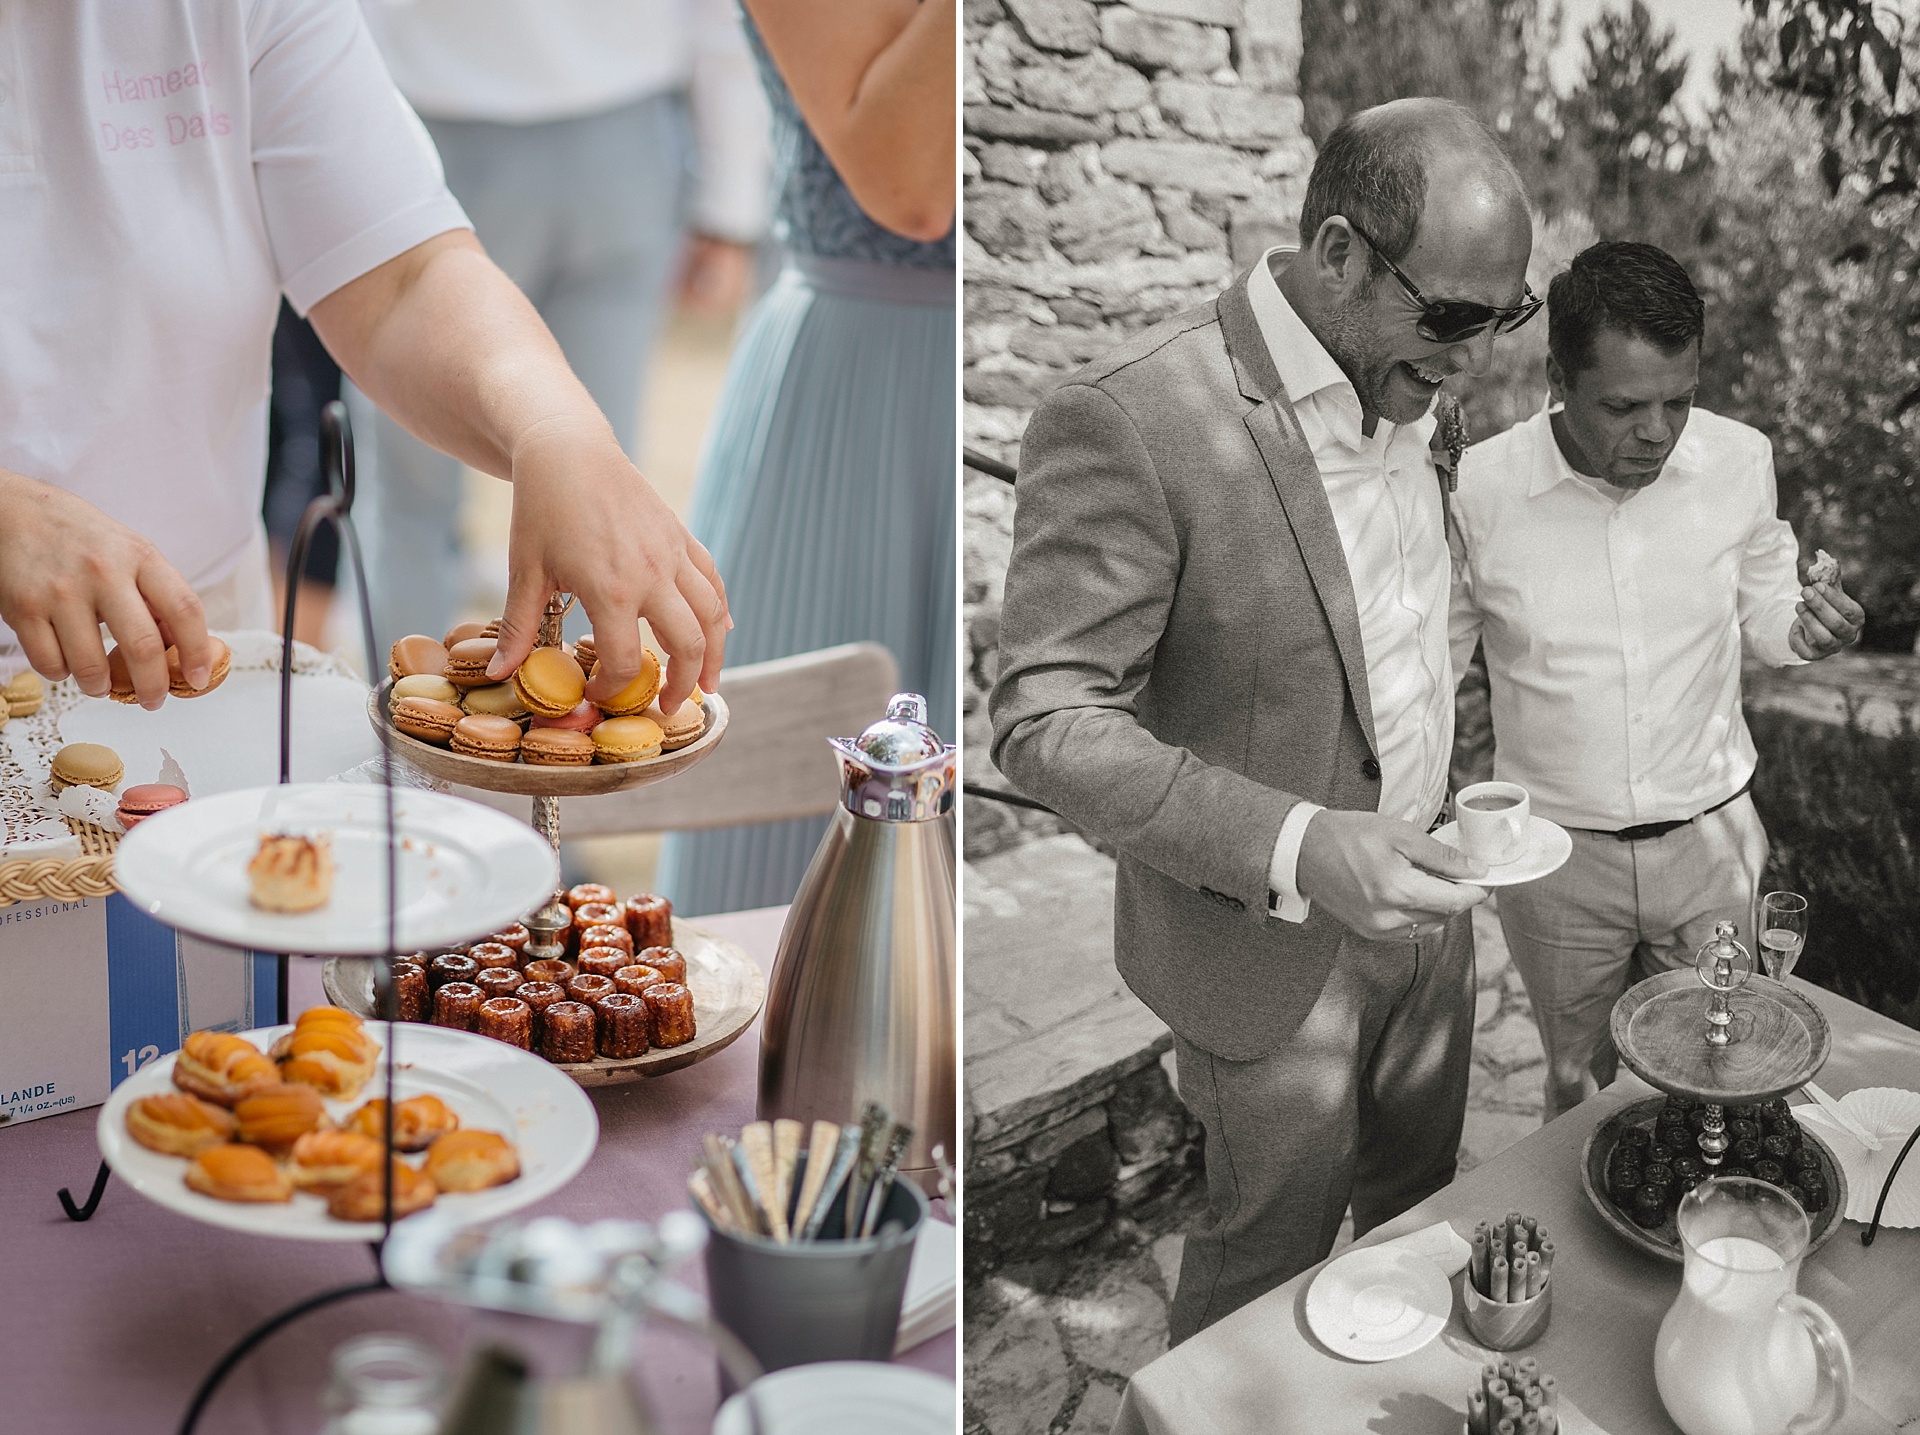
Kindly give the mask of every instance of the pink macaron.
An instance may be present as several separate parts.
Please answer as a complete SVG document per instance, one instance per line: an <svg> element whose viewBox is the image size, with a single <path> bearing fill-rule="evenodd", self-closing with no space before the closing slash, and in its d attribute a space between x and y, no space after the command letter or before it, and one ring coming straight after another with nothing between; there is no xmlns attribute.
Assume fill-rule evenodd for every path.
<svg viewBox="0 0 1920 1435"><path fill-rule="evenodd" d="M583 699L575 708L560 717L551 718L534 715L530 723L531 728L554 728L587 733L602 720L600 709L592 703Z"/></svg>
<svg viewBox="0 0 1920 1435"><path fill-rule="evenodd" d="M170 784L155 783L137 785L126 788L120 795L117 815L123 828L130 830L144 819L188 800L188 794L180 788Z"/></svg>

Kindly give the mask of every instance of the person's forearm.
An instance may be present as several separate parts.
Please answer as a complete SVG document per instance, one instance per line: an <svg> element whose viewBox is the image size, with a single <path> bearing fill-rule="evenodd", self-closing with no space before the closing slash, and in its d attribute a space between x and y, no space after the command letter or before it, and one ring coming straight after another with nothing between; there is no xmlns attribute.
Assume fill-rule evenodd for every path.
<svg viewBox="0 0 1920 1435"><path fill-rule="evenodd" d="M827 8L811 0L748 0L748 7L804 118L863 211L884 227L918 240L938 240L953 226L956 175L955 0L926 0L918 5L853 7L836 0Z"/></svg>
<svg viewBox="0 0 1920 1435"><path fill-rule="evenodd" d="M572 371L536 310L488 257L469 230L440 235L355 280L314 306L310 319L327 347L358 388L417 438L481 471L511 480L515 451L532 438L563 429L618 445L610 427Z"/></svg>

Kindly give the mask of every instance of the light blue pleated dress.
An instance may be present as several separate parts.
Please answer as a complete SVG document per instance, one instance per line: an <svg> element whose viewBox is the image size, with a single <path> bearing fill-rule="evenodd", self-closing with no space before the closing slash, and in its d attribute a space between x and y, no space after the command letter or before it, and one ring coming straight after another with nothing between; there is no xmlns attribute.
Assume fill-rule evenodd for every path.
<svg viewBox="0 0 1920 1435"><path fill-rule="evenodd" d="M711 426L689 521L726 580L735 627L727 642L729 667L860 640L884 643L899 662L902 689L925 694L936 729L956 741L955 574L955 280L953 235L934 243L915 242L883 229L861 212L810 131L749 20L748 30L774 117L775 234L786 249L787 265L744 325ZM820 818L678 835L665 842L656 886L683 915L775 905L791 900L827 821Z"/></svg>

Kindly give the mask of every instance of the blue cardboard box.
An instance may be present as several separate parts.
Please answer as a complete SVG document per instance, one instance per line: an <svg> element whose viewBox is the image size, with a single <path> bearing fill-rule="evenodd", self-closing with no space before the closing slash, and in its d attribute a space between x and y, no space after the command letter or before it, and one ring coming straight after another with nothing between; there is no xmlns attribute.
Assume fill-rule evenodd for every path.
<svg viewBox="0 0 1920 1435"><path fill-rule="evenodd" d="M0 907L0 1126L102 1104L115 1086L144 1065L179 1048L187 1033L201 1029L238 1031L272 1023L277 1005L277 965L272 955L238 951L179 934L115 895L69 902L42 900Z"/></svg>

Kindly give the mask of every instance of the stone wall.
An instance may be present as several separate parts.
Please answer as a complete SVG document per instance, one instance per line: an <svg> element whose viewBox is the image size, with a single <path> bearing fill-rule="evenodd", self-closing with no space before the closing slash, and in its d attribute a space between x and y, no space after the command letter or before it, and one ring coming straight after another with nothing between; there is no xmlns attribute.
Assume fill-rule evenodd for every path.
<svg viewBox="0 0 1920 1435"><path fill-rule="evenodd" d="M1019 438L1038 399L1073 371L1125 335L1219 293L1236 269L1276 242L1292 242L1313 156L1296 90L1300 49L1299 0L967 0L965 117L965 441L970 447L1017 465ZM992 682L1014 499L1004 484L969 471L965 499L965 619L969 652L963 706L968 781L998 787L988 756L984 693ZM967 806L967 855L974 858L1062 828L1052 816L975 799Z"/></svg>
<svg viewBox="0 0 1920 1435"><path fill-rule="evenodd" d="M1312 155L1296 90L1300 45L1299 0L966 0L966 442L1007 462L1016 459L1020 433L1037 400L1059 380L1127 333L1214 295L1238 265L1293 235Z"/></svg>

